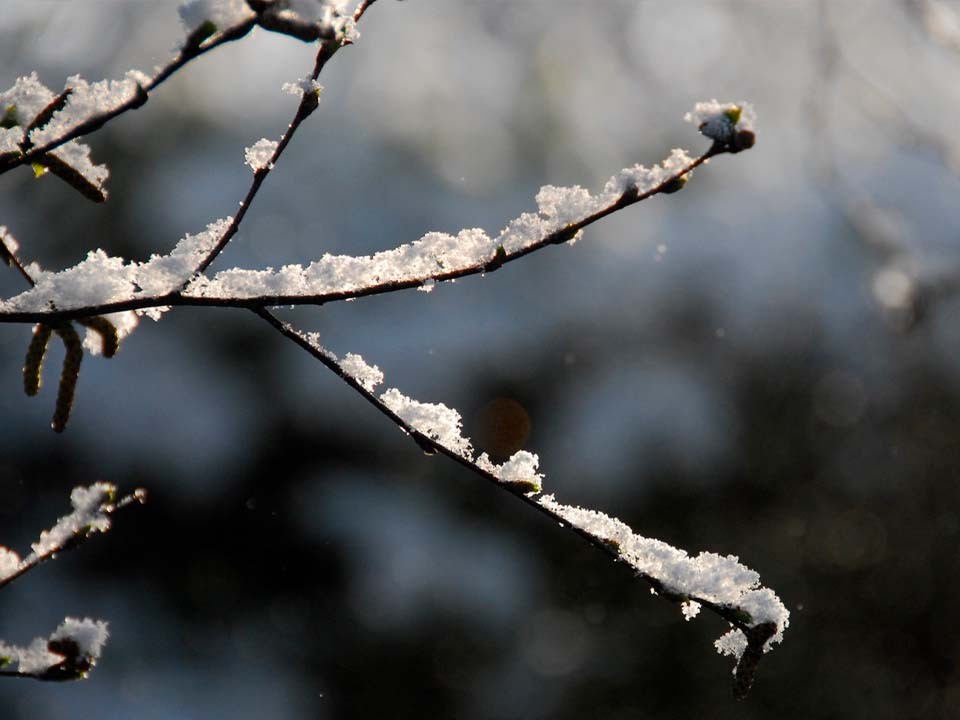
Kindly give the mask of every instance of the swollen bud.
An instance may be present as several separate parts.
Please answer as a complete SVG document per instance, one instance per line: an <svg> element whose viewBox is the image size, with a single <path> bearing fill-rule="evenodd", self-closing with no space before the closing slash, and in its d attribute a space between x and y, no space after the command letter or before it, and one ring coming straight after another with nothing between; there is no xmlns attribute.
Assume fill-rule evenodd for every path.
<svg viewBox="0 0 960 720"><path fill-rule="evenodd" d="M729 143L729 153L737 153L753 147L756 139L755 133L751 130L747 129L742 129L735 132Z"/></svg>
<svg viewBox="0 0 960 720"><path fill-rule="evenodd" d="M688 175L683 175L678 177L673 178L664 184L660 190L660 193L665 194L670 194L675 193L682 189L688 183Z"/></svg>

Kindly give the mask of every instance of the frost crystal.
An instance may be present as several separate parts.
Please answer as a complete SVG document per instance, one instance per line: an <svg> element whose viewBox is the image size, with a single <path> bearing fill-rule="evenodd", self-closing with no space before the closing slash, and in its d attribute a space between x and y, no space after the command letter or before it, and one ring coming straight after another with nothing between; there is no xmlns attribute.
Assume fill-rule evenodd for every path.
<svg viewBox="0 0 960 720"><path fill-rule="evenodd" d="M383 382L384 376L381 370L376 366L369 366L359 354L348 353L340 363L340 367L348 374L360 383L368 392L372 392L375 387Z"/></svg>
<svg viewBox="0 0 960 720"><path fill-rule="evenodd" d="M756 115L753 106L749 103L742 101L738 103L720 103L714 99L709 101L697 103L692 112L688 112L683 119L696 124L701 133L711 139L726 143L732 140L737 130L753 130Z"/></svg>
<svg viewBox="0 0 960 720"><path fill-rule="evenodd" d="M402 394L396 388L391 388L379 396L382 402L410 426L452 451L472 461L472 447L469 439L462 436L462 419L459 412L442 404L421 403Z"/></svg>
<svg viewBox="0 0 960 720"><path fill-rule="evenodd" d="M261 138L253 146L245 148L245 161L255 172L264 169L272 169L273 165L271 159L278 146L278 142L264 138Z"/></svg>
<svg viewBox="0 0 960 720"><path fill-rule="evenodd" d="M53 528L41 532L40 539L31 546L35 556L41 557L61 549L73 538L85 536L94 532L104 532L110 528L110 518L106 511L109 507L116 490L115 485L99 482L89 487L77 486L71 492L71 501L73 512L59 519Z"/></svg>

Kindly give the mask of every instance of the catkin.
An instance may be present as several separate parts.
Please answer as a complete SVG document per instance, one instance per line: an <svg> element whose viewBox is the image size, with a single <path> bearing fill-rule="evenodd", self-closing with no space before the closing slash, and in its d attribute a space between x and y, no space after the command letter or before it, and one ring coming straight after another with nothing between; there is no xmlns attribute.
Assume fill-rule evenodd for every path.
<svg viewBox="0 0 960 720"><path fill-rule="evenodd" d="M41 383L41 373L44 359L52 331L50 326L40 323L34 327L31 341L28 347L23 368L24 389L27 396L34 396L38 393Z"/></svg>
<svg viewBox="0 0 960 720"><path fill-rule="evenodd" d="M97 316L98 317L85 318L78 321L80 324L93 330L100 335L101 339L102 353L105 358L111 358L115 355L119 348L119 339L118 332L113 323L103 317Z"/></svg>
<svg viewBox="0 0 960 720"><path fill-rule="evenodd" d="M83 354L81 341L72 324L66 324L55 329L63 342L66 350L54 413L51 425L55 432L62 432L65 428L71 412Z"/></svg>

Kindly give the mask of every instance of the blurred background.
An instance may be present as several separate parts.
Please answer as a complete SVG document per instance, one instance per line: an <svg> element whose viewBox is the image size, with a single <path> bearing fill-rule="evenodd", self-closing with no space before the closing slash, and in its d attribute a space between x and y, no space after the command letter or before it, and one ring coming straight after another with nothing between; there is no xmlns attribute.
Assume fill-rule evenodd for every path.
<svg viewBox="0 0 960 720"><path fill-rule="evenodd" d="M25 398L20 373L29 327L0 326L0 541L21 551L67 509L70 488L98 480L149 489L149 504L119 516L114 530L17 581L0 594L0 638L20 645L49 632L67 615L108 619L113 637L88 681L62 685L8 680L0 684L4 720L275 718L954 718L960 707L960 629L953 614L960 599L960 326L957 321L960 64L960 4L920 0L777 3L754 1L380 0L362 21L360 40L326 67L320 108L298 134L216 269L306 263L326 253L365 254L414 240L428 231L481 227L492 233L534 205L541 184L597 187L624 166L656 163L677 145L698 154L708 142L680 118L698 99L750 100L759 114L757 147L699 170L683 192L644 202L591 227L577 245L549 248L486 277L283 315L339 353L359 352L406 395L459 408L474 446L500 461L522 447L539 453L548 493L620 516L636 530L689 550L736 554L778 592L793 614L784 644L764 659L751 697L737 704L729 691L731 664L711 647L726 625L706 612L692 622L581 540L443 458L431 458L322 367L246 311L185 308L142 323L114 359L85 358L73 418L63 436L49 429L62 350L54 347L39 398ZM94 247L141 261L235 210L250 181L243 147L281 134L297 103L279 87L310 72L314 47L260 30L193 63L159 88L149 103L88 138L95 160L110 166L109 202L93 206L56 178L34 179L27 168L0 177L0 221L20 240L22 257L54 270L72 265ZM174 2L5 0L0 20L0 88L33 71L55 91L75 72L93 81L163 64L183 35ZM3 298L23 290L15 272L0 273Z"/></svg>

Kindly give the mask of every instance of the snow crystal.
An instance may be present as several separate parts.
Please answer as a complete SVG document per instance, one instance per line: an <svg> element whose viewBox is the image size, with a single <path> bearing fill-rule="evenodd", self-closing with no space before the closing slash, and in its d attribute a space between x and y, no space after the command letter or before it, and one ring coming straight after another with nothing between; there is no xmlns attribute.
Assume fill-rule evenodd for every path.
<svg viewBox="0 0 960 720"><path fill-rule="evenodd" d="M540 492L543 476L537 472L539 461L537 454L522 450L513 454L507 461L500 465L492 463L486 453L482 453L475 461L480 468L492 474L501 482L507 484L515 484L523 486L533 492Z"/></svg>
<svg viewBox="0 0 960 720"><path fill-rule="evenodd" d="M715 641L714 645L719 653L723 655L728 655L739 658L746 649L748 642L745 634L739 629L733 628Z"/></svg>
<svg viewBox="0 0 960 720"><path fill-rule="evenodd" d="M732 103L720 103L715 99L705 102L698 102L693 110L684 116L685 120L695 124L704 136L722 142L730 142L736 130L753 130L756 115L753 106L748 102Z"/></svg>
<svg viewBox="0 0 960 720"><path fill-rule="evenodd" d="M28 76L19 77L11 88L0 94L0 117L7 118L15 121L21 127L27 127L36 116L53 101L55 94L39 80L35 71Z"/></svg>
<svg viewBox="0 0 960 720"><path fill-rule="evenodd" d="M319 95L324 88L317 80L308 75L294 83L284 83L281 88L283 92L299 96L311 93Z"/></svg>
<svg viewBox="0 0 960 720"><path fill-rule="evenodd" d="M421 403L402 394L396 388L390 388L380 396L380 400L406 423L412 427L451 451L472 460L472 450L470 440L462 436L462 419L459 412L442 404Z"/></svg>
<svg viewBox="0 0 960 720"><path fill-rule="evenodd" d="M23 310L66 309L125 299L132 296L135 288L132 282L130 269L125 266L122 258L112 258L101 250L88 252L86 259L74 266L58 273L42 272L34 276L35 287L3 303L3 310Z"/></svg>
<svg viewBox="0 0 960 720"><path fill-rule="evenodd" d="M49 640L55 641L70 640L75 642L81 655L95 662L100 656L104 645L108 637L108 626L106 622L87 618L81 619L67 617L61 625L50 635Z"/></svg>
<svg viewBox="0 0 960 720"><path fill-rule="evenodd" d="M14 127L8 128L0 127L0 155L15 153L19 154L20 150L19 146L23 139L24 135L23 129L19 127ZM3 108L0 104L0 117L2 117Z"/></svg>
<svg viewBox="0 0 960 720"><path fill-rule="evenodd" d="M0 546L0 581L5 580L13 575L19 570L21 562L19 555L15 552L5 547Z"/></svg>
<svg viewBox="0 0 960 720"><path fill-rule="evenodd" d="M384 376L381 370L376 366L369 366L360 355L352 353L348 353L340 363L340 367L349 375L359 382L368 392L372 392L375 387L383 382Z"/></svg>
<svg viewBox="0 0 960 720"><path fill-rule="evenodd" d="M100 482L88 487L78 486L72 490L70 499L74 511L59 519L54 527L41 533L39 540L31 546L35 556L42 557L58 550L74 537L83 536L92 532L104 532L110 528L110 517L105 511L116 489L112 484Z"/></svg>
<svg viewBox="0 0 960 720"><path fill-rule="evenodd" d="M209 223L205 230L199 233L185 235L168 255L152 255L149 261L134 266L135 272L134 281L145 295L162 295L175 290L188 280L195 272L199 265L218 243L233 221L232 216Z"/></svg>
<svg viewBox="0 0 960 720"><path fill-rule="evenodd" d="M681 603L681 610L686 621L689 621L696 617L700 612L702 605L697 602L689 600Z"/></svg>
<svg viewBox="0 0 960 720"><path fill-rule="evenodd" d="M142 85L150 81L141 72L130 70L122 80L103 80L90 83L77 74L67 78L64 89L70 91L64 107L53 115L51 119L42 127L31 132L30 138L37 146L63 136L80 124L95 116L110 113L133 100L142 92Z"/></svg>
<svg viewBox="0 0 960 720"><path fill-rule="evenodd" d="M641 194L661 184L668 179L677 175L694 162L693 158L683 149L675 148L661 164L650 168L638 164L622 170L608 181L604 188L603 194L609 203L619 197L628 190L636 189Z"/></svg>
<svg viewBox="0 0 960 720"><path fill-rule="evenodd" d="M595 213L604 206L604 196L595 197L587 190L579 186L569 187L558 187L550 185L541 188L536 197L536 199L541 215L547 220L541 224L541 232L553 232Z"/></svg>
<svg viewBox="0 0 960 720"><path fill-rule="evenodd" d="M272 169L273 165L271 159L278 146L278 142L264 138L261 138L253 146L245 148L245 161L255 172L264 169Z"/></svg>
<svg viewBox="0 0 960 720"><path fill-rule="evenodd" d="M188 33L192 32L208 21L212 23L217 31L223 31L227 29L244 23L256 16L244 0L188 0L179 6L178 11L181 21Z"/></svg>

